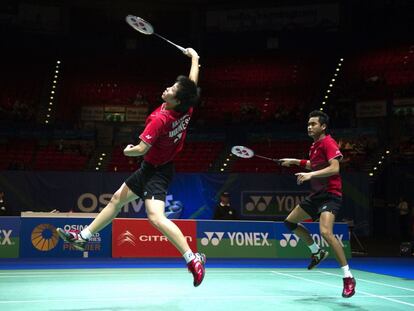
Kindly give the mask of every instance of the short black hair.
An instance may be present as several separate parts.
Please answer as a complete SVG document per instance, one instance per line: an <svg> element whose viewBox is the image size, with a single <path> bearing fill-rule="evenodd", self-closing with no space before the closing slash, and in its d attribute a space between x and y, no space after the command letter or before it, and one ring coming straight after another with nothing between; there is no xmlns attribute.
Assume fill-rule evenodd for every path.
<svg viewBox="0 0 414 311"><path fill-rule="evenodd" d="M329 125L329 116L325 113L319 110L315 110L309 113L309 118L316 117L318 117L319 121L319 122L321 125L325 124L327 129Z"/></svg>
<svg viewBox="0 0 414 311"><path fill-rule="evenodd" d="M186 76L181 75L177 77L176 81L178 84L178 89L176 93L176 97L180 102L180 104L174 108L174 110L182 113L187 112L189 108L198 105L200 98L200 90L197 86L196 83Z"/></svg>

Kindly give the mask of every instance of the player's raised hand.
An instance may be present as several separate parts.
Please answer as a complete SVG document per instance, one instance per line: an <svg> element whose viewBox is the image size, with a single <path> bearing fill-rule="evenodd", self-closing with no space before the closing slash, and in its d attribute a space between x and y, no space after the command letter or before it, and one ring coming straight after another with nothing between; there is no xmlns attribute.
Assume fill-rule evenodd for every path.
<svg viewBox="0 0 414 311"><path fill-rule="evenodd" d="M183 53L187 56L193 58L199 58L199 56L197 52L192 48L189 47L188 49L187 47Z"/></svg>

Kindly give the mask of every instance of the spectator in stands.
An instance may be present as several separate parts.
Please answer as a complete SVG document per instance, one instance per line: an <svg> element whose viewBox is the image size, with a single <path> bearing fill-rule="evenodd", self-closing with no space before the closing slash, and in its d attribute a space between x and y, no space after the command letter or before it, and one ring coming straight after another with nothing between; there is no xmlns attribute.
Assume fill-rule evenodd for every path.
<svg viewBox="0 0 414 311"><path fill-rule="evenodd" d="M63 152L64 150L64 143L63 139L60 139L57 146L57 150L60 152Z"/></svg>
<svg viewBox="0 0 414 311"><path fill-rule="evenodd" d="M2 191L0 191L0 216L9 216L8 213L6 205L4 199L4 192Z"/></svg>
<svg viewBox="0 0 414 311"><path fill-rule="evenodd" d="M410 218L410 212L408 204L404 197L400 197L399 202L397 206L397 208L399 212L399 220L400 236L403 241L408 241L411 239Z"/></svg>
<svg viewBox="0 0 414 311"><path fill-rule="evenodd" d="M214 217L215 220L235 220L236 218L236 213L233 207L231 206L230 201L230 196L228 192L222 192L220 196L220 201L217 205L215 210Z"/></svg>

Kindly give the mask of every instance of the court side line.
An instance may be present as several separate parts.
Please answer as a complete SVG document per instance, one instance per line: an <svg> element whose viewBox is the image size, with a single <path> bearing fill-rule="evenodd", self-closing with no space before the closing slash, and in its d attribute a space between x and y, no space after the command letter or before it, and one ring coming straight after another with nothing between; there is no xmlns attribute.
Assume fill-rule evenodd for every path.
<svg viewBox="0 0 414 311"><path fill-rule="evenodd" d="M165 276L165 273L144 273L136 274L128 273L130 274L118 273L96 274L88 273L90 274L78 274L80 275L72 274L59 274L55 275L51 274L43 275L42 274L36 275L0 275L0 279L4 279L13 278L13 279L20 278L34 278L32 277L40 278L67 277L74 278L79 278L95 276L100 276L105 277L103 276L112 277L116 276L123 277L127 277L138 278L142 277L161 276ZM224 272L220 273L213 273L209 272L208 275L215 276L232 276L243 275L247 276L247 274L227 273ZM298 272L289 272L294 275L298 274L302 276L302 273ZM184 275L184 271L180 273L177 273L177 276ZM271 272L267 272L263 277L268 275L271 276Z"/></svg>
<svg viewBox="0 0 414 311"><path fill-rule="evenodd" d="M141 301L146 298L151 299L156 298L161 296L153 295L147 295L144 297L116 297L110 298L106 297L94 298L61 299L53 299L21 300L16 300L0 301L0 305L2 304L17 303L33 303L56 302L75 302L106 301L133 301L137 300ZM271 299L278 298L276 299L285 298L314 298L316 295L265 295L261 296L257 295L250 295L248 296L245 295L241 296L209 296L207 297L203 296L197 297L199 296L186 297L185 299L193 300L206 299L212 299L210 300L219 299ZM389 298L413 298L414 295L403 296L399 295L391 295L389 296L382 296ZM364 298L378 298L373 295L359 295L353 298L357 299ZM177 296L162 296L162 298L170 299L177 298ZM328 298L339 298L336 294L335 296L322 296Z"/></svg>
<svg viewBox="0 0 414 311"><path fill-rule="evenodd" d="M414 289L407 288L393 285L391 285L384 283L373 281L363 279L359 278L356 279L359 281L361 281L374 284L386 286L394 288L401 289L409 291L413 291L414 293ZM318 271L319 273L328 274L326 275L331 275L339 277L343 278L341 277L343 276L333 273L331 273L323 271Z"/></svg>
<svg viewBox="0 0 414 311"><path fill-rule="evenodd" d="M177 299L177 296L147 295L143 297L108 297L86 298L62 299L47 299L25 300L16 300L0 301L0 305L4 304L21 303L34 303L57 302L91 302L98 301L96 302L109 301L141 301L147 299L161 298L170 299ZM198 296L185 297L186 300L214 300L223 299L227 300L232 299L269 299L292 298L313 298L316 296L308 295L262 295L264 296L255 295L245 296L247 295L239 296ZM377 298L370 296L359 296L355 298ZM322 296L329 298L339 298L336 296Z"/></svg>
<svg viewBox="0 0 414 311"><path fill-rule="evenodd" d="M155 270L138 270L128 271L124 270L114 271L115 270L107 271L78 271L80 270L72 271L68 270L62 271L49 271L23 272L16 272L14 269L13 272L0 272L0 277L8 277L31 276L55 276L53 275L63 276L68 275L73 276L79 273L81 275L105 275L122 274L126 272L133 274L141 275L150 274L152 275L158 272L163 275L165 275L165 271ZM270 269L269 271L223 271L211 270L216 268L211 268L206 270L210 274L227 274L231 275L236 274L266 274L270 273ZM288 270L282 272L291 273L318 273L318 271L308 271ZM168 271L168 273L182 273L186 269L178 269L180 270Z"/></svg>
<svg viewBox="0 0 414 311"><path fill-rule="evenodd" d="M312 280L297 276L286 274L285 274L281 272L272 271L272 273L284 276L286 276L311 282L324 285L327 286L332 286L343 289L342 288L342 286L333 285L331 284L318 281ZM390 301L402 304L407 305L414 307L414 304L409 303L395 299L369 293L364 291L358 290L358 293L361 293L371 297L374 297Z"/></svg>

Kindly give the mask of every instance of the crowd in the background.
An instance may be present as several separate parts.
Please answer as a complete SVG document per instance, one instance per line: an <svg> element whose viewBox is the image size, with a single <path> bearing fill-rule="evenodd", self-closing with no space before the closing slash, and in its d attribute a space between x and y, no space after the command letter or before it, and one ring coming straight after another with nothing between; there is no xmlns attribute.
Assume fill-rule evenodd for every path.
<svg viewBox="0 0 414 311"><path fill-rule="evenodd" d="M35 109L34 100L24 100L5 98L0 102L0 120L21 121L33 121L35 118Z"/></svg>

